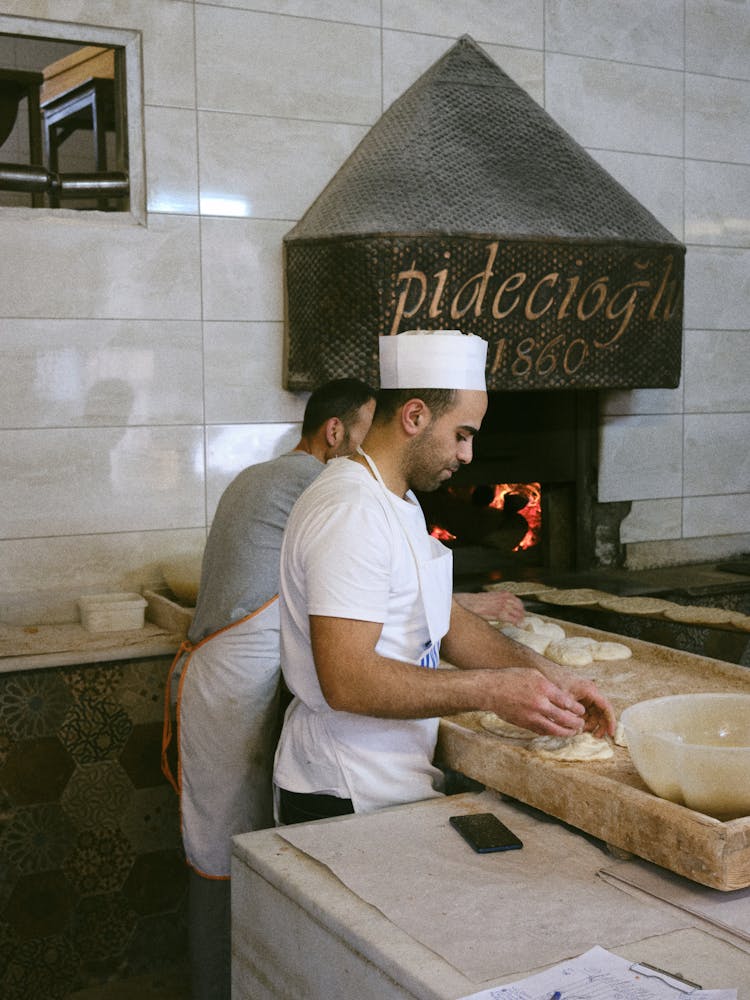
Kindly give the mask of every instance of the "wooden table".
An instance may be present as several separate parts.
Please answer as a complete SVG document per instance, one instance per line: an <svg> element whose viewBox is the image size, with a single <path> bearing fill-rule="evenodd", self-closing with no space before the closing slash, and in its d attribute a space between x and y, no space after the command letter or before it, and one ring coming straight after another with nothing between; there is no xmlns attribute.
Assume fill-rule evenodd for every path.
<svg viewBox="0 0 750 1000"><path fill-rule="evenodd" d="M525 744L492 735L481 728L480 713L469 713L441 721L437 756L439 763L560 819L617 847L649 860L707 886L727 890L750 885L750 817L723 822L652 795L641 780L625 748L616 747L613 759L598 762L566 763L542 759L525 748ZM603 632L561 621L567 635L587 635L602 640L623 640L633 651L632 659L621 661L599 661L577 672L593 677L612 702L618 715L628 705L653 697L691 692L734 691L750 694L750 671L743 667L646 642Z"/></svg>

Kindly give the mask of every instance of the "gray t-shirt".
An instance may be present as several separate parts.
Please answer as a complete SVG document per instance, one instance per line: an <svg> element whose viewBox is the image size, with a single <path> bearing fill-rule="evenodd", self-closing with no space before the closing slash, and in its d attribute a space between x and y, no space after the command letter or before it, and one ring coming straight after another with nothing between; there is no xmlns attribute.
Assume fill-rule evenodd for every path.
<svg viewBox="0 0 750 1000"><path fill-rule="evenodd" d="M318 459L303 451L294 451L267 462L247 467L231 482L221 497L210 530L203 558L201 579L195 615L188 634L190 641L195 642L256 610L278 593L280 551L283 532L292 507L300 495L325 467Z"/></svg>

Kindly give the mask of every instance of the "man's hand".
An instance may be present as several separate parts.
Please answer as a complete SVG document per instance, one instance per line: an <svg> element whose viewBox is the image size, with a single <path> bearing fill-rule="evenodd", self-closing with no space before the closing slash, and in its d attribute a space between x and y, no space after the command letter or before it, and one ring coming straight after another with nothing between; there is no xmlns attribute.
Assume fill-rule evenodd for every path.
<svg viewBox="0 0 750 1000"><path fill-rule="evenodd" d="M518 626L525 616L525 609L521 600L516 596L506 591L492 591L477 593L453 593L454 600L464 608L484 618L507 622Z"/></svg>
<svg viewBox="0 0 750 1000"><path fill-rule="evenodd" d="M558 685L533 668L510 667L502 670L484 672L484 693L486 697L486 710L493 711L507 721L541 734L565 737L576 735L583 730L586 719L586 707L573 694Z"/></svg>
<svg viewBox="0 0 750 1000"><path fill-rule="evenodd" d="M576 700L584 709L584 730L600 738L606 735L614 736L616 721L614 710L608 699L601 693L594 682L550 661L545 660L544 672L546 677Z"/></svg>
<svg viewBox="0 0 750 1000"><path fill-rule="evenodd" d="M466 711L492 711L511 722L542 734L571 737L585 728L605 732L614 730L614 717L608 702L593 683L509 640L475 616L460 608L457 613L475 623L480 635L493 640L499 648L486 664L479 661L473 669L459 662L459 670L433 670L378 655L375 650L383 626L377 623L310 615L310 636L321 693L332 709L379 717L405 719L451 715ZM500 667L496 660L503 654L505 660L517 665Z"/></svg>

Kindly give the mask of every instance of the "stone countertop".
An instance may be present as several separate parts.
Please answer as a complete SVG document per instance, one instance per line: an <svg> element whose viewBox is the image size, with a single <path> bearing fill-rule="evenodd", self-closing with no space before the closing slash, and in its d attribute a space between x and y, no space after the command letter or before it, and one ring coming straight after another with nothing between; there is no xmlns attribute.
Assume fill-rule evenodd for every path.
<svg viewBox="0 0 750 1000"><path fill-rule="evenodd" d="M173 655L179 647L182 637L148 621L142 628L107 632L88 632L78 623L18 626L0 624L0 673L4 673L77 664Z"/></svg>
<svg viewBox="0 0 750 1000"><path fill-rule="evenodd" d="M238 992L260 998L304 996L309 1000L356 995L364 1000L453 1000L481 989L511 982L599 943L632 961L646 961L700 983L706 988L738 987L738 1000L750 999L750 955L747 944L700 916L629 887L614 893L598 872L617 864L597 845L533 811L486 792L477 797L461 796L398 807L388 816L349 816L336 839L338 819L289 829L290 840L322 830L316 846L285 842L283 831L262 831L233 838L233 985ZM525 850L508 855L475 855L448 829L447 814L487 809L498 814L524 840ZM480 907L465 888L469 866L486 869L479 885L493 889L492 868L496 869L495 899ZM430 848L416 852L420 868L403 879L403 861L396 874L393 861L409 852L413 836L426 837ZM543 859L557 838L564 838L566 864L553 864ZM478 944L498 968L483 982L477 962ZM448 861L463 848L463 867ZM629 910L638 904L638 920Z"/></svg>

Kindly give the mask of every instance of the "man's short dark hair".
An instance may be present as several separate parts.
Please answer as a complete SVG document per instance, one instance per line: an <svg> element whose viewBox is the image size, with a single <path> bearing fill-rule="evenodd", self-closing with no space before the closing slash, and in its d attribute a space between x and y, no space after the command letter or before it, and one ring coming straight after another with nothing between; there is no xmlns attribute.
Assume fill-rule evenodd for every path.
<svg viewBox="0 0 750 1000"><path fill-rule="evenodd" d="M456 389L380 389L377 395L374 422L383 423L393 417L396 413L408 400L416 398L421 399L430 410L434 417L438 417L453 407L456 397Z"/></svg>
<svg viewBox="0 0 750 1000"><path fill-rule="evenodd" d="M311 434L318 430L326 421L333 417L338 417L346 427L356 416L358 410L376 396L375 390L364 382L353 378L341 378L324 383L313 391L306 405L302 427L302 434Z"/></svg>

